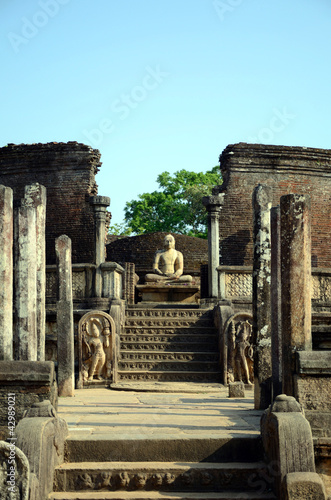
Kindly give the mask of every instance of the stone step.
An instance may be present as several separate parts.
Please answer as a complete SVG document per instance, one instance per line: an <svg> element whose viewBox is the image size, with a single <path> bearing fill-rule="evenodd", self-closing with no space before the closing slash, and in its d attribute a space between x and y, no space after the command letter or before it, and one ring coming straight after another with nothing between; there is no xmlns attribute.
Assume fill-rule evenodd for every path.
<svg viewBox="0 0 331 500"><path fill-rule="evenodd" d="M212 372L188 372L180 371L182 372L150 371L125 371L123 370L118 372L118 381L126 381L130 382L134 381L163 382L198 382L202 383L207 382L216 383L220 383L222 378L222 373L218 371Z"/></svg>
<svg viewBox="0 0 331 500"><path fill-rule="evenodd" d="M264 462L237 463L211 463L205 462L197 463L151 462L79 462L77 463L66 463L56 468L54 480L54 490L58 491L107 490L114 491L121 490L132 491L136 490L185 492L183 491L205 492L231 490L251 490L261 478L269 478L268 469Z"/></svg>
<svg viewBox="0 0 331 500"><path fill-rule="evenodd" d="M182 319L180 318L154 318L152 319L143 317L141 318L126 318L125 327L142 327L155 328L159 327L178 328L190 327L191 326L198 327L202 327L215 328L213 324L210 320L202 318L201 319L193 318Z"/></svg>
<svg viewBox="0 0 331 500"><path fill-rule="evenodd" d="M131 492L123 491L112 492L108 491L98 492L56 492L49 495L48 500L273 500L277 498L270 492L259 492L258 486L255 492L211 492L213 493L203 492L199 493L193 492L172 492L168 494L163 492L149 491L135 491Z"/></svg>
<svg viewBox="0 0 331 500"><path fill-rule="evenodd" d="M218 362L219 354L216 352L209 351L189 352L156 352L153 350L137 351L131 350L126 352L121 350L119 359L119 363L124 363L129 362L138 363L161 362L172 362L176 361L185 362Z"/></svg>
<svg viewBox="0 0 331 500"><path fill-rule="evenodd" d="M216 437L199 437L193 438L184 436L173 438L166 436L162 437L146 436L146 434L138 434L134 437L121 438L107 433L98 433L94 435L71 435L66 440L66 462L148 462L152 464L156 462L206 462L210 463L227 462L259 462L263 460L263 450L259 432L253 430L248 432L242 431L237 437L224 429L224 434Z"/></svg>
<svg viewBox="0 0 331 500"><path fill-rule="evenodd" d="M133 360L125 360L119 359L118 368L121 371L133 371L137 372L142 371L146 371L151 372L151 371L174 372L214 372L219 370L219 365L218 361L199 361L182 359L184 360L175 360L161 361L155 360L147 361L143 361L139 359ZM183 358L186 358L183 353Z"/></svg>
<svg viewBox="0 0 331 500"><path fill-rule="evenodd" d="M124 335L137 335L137 336L149 334L150 335L162 336L167 335L179 335L183 336L192 335L199 335L203 337L205 336L212 335L217 336L218 334L217 329L213 327L198 327L194 324L182 328L178 327L170 328L166 326L162 326L154 327L145 326L125 327L125 333L121 334L121 338Z"/></svg>
<svg viewBox="0 0 331 500"><path fill-rule="evenodd" d="M195 342L191 341L185 342L178 341L174 342L165 340L156 342L153 337L150 341L121 341L120 348L121 352L132 352L130 351L143 352L147 351L156 352L200 352L204 350L211 352L218 352L218 345L215 339L211 342L205 342L201 340Z"/></svg>
<svg viewBox="0 0 331 500"><path fill-rule="evenodd" d="M126 316L129 318L135 317L136 318L140 317L163 318L204 318L213 319L213 309L204 309L181 307L163 308L159 308L155 307L153 308L147 307L145 308L126 308Z"/></svg>

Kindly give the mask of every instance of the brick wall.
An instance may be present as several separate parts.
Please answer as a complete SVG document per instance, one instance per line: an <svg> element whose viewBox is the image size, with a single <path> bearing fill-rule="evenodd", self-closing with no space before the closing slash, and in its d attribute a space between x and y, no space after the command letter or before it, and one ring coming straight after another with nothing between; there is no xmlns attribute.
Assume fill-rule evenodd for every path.
<svg viewBox="0 0 331 500"><path fill-rule="evenodd" d="M291 193L306 194L311 196L312 206L312 266L317 267L331 267L331 150L315 149L311 148L240 144L229 145L220 156L221 171L225 182L220 188L220 192L225 192L225 198L220 220L221 264L228 265L251 265L253 257L252 234L252 223L253 219L252 204L252 194L255 187L259 184L270 186L272 191L272 206L279 205L280 196Z"/></svg>
<svg viewBox="0 0 331 500"><path fill-rule="evenodd" d="M164 232L157 232L139 236L122 238L114 240L107 245L107 260L116 262L124 267L126 261L135 263L135 272L141 277L148 272L152 272L155 251L163 248L163 241L165 236L170 233ZM207 240L178 234L173 234L176 242L176 249L183 253L184 261L184 274L200 273L200 265L208 262L208 245Z"/></svg>
<svg viewBox="0 0 331 500"><path fill-rule="evenodd" d="M57 143L22 145L9 144L5 147L0 148L0 184L14 188L14 199L19 199L23 197L25 184L39 183L47 187L46 244L47 264L54 264L56 260L55 255L55 238L66 233L72 240L73 263L85 262L94 263L94 223L93 208L89 202L89 197L97 194L97 186L95 180L95 176L101 164L99 151L86 145L73 142L67 143Z"/></svg>

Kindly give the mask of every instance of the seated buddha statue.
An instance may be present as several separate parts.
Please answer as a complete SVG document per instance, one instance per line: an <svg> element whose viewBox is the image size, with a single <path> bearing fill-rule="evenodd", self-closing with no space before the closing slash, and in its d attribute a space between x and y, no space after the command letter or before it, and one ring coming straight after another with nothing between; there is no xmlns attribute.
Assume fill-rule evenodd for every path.
<svg viewBox="0 0 331 500"><path fill-rule="evenodd" d="M188 275L183 275L183 267L184 263L183 258L183 254L179 251L175 249L175 238L170 234L164 237L164 248L156 252L153 265L153 273L147 274L145 278L146 283L153 282L175 283L180 282L188 283L192 281L192 276Z"/></svg>

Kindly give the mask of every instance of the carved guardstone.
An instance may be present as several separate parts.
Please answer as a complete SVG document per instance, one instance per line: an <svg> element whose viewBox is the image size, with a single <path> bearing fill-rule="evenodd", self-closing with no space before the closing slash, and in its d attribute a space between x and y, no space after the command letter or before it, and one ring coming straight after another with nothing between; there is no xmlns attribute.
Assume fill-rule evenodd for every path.
<svg viewBox="0 0 331 500"><path fill-rule="evenodd" d="M253 357L252 334L253 317L250 313L241 312L231 316L226 322L224 328L224 339L225 343L224 350L224 361L226 364L227 369L226 374L226 383L231 384L238 382L242 382L249 386L253 386Z"/></svg>
<svg viewBox="0 0 331 500"><path fill-rule="evenodd" d="M112 317L105 312L96 310L85 314L80 320L78 325L79 373L77 388L80 389L84 387L101 386L109 385L114 378L116 348L115 347L116 336L115 327L115 323Z"/></svg>

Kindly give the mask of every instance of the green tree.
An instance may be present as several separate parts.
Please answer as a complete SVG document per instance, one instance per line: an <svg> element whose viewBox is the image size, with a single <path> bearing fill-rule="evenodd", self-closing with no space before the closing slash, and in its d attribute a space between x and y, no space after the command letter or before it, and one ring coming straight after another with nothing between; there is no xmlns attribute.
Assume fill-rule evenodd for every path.
<svg viewBox="0 0 331 500"><path fill-rule="evenodd" d="M210 195L214 186L222 183L219 166L215 166L214 168L204 173L181 170L172 175L168 172L161 173L157 178L159 190L149 193L145 193L138 196L138 200L127 202L124 210L125 216L126 228L131 229L134 234L144 234L153 232L166 231L205 238L207 237L207 214L202 202L202 197Z"/></svg>

